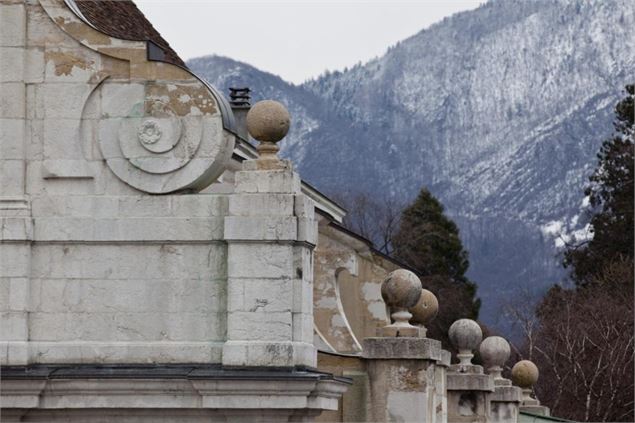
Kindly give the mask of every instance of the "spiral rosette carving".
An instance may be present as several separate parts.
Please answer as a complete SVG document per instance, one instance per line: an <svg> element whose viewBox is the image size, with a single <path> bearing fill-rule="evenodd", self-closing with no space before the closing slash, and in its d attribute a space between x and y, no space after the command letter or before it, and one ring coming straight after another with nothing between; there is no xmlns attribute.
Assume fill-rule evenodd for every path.
<svg viewBox="0 0 635 423"><path fill-rule="evenodd" d="M140 126L138 132L138 137L143 146L149 150L160 153L168 150L174 146L170 146L165 150L154 150L150 145L156 144L161 138L163 134L160 123L153 119L149 119L144 121Z"/></svg>
<svg viewBox="0 0 635 423"><path fill-rule="evenodd" d="M98 103L100 107L98 138L100 150L110 169L122 180L133 187L145 192L158 194L186 190L196 191L204 188L220 176L232 154L235 136L223 129L221 116L216 101L204 85L198 81L175 83L152 81L144 83L119 83L105 81L92 93L89 102Z"/></svg>

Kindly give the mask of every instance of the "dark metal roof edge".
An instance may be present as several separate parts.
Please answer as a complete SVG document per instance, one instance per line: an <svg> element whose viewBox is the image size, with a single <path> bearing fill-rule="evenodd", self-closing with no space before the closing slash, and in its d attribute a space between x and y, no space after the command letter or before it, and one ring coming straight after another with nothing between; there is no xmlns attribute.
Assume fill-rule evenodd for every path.
<svg viewBox="0 0 635 423"><path fill-rule="evenodd" d="M0 366L0 379L7 380L89 379L195 379L252 380L256 379L271 380L337 380L348 383L346 377L342 380L330 373L323 372L317 369L302 367L238 367L224 368L219 364L168 364L164 365L124 364L97 365L93 364L35 364L24 366Z"/></svg>
<svg viewBox="0 0 635 423"><path fill-rule="evenodd" d="M188 68L183 68L186 70L206 86L219 105L221 113L223 128L231 133L238 138L238 133L236 120L231 107L228 101L222 93L221 93L206 80L200 77Z"/></svg>
<svg viewBox="0 0 635 423"><path fill-rule="evenodd" d="M329 222L329 226L331 226L336 229L349 235L368 245L368 246L372 253L377 255L383 258L404 269L411 271L421 277L421 275L417 270L395 258L391 256L376 249L371 241L359 234L345 227L337 222L333 220ZM328 216L326 213L323 214Z"/></svg>
<svg viewBox="0 0 635 423"><path fill-rule="evenodd" d="M326 198L332 203L342 210L346 215L348 211L348 210L336 201L331 198L318 189L313 185L309 183L305 180L301 181L314 191Z"/></svg>
<svg viewBox="0 0 635 423"><path fill-rule="evenodd" d="M361 359L364 357L360 354L362 353L357 354L347 353L343 353L335 351L319 350L317 351L321 354L323 354L333 356L343 357L348 358L354 358Z"/></svg>

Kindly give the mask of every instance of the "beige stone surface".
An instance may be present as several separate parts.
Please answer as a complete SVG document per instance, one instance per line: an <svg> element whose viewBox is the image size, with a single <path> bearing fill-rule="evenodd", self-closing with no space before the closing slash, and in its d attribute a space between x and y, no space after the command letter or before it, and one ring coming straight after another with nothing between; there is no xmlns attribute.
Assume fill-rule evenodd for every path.
<svg viewBox="0 0 635 423"><path fill-rule="evenodd" d="M382 297L387 306L391 308L407 309L414 306L420 298L421 292L421 282L417 276L412 272L404 269L397 269L388 274L382 285L381 291Z"/></svg>
<svg viewBox="0 0 635 423"><path fill-rule="evenodd" d="M532 362L528 360L521 360L514 365L512 369L512 380L514 384L522 388L531 388L537 381L539 376L539 372L537 366Z"/></svg>
<svg viewBox="0 0 635 423"><path fill-rule="evenodd" d="M271 100L263 100L253 105L247 115L246 120L247 129L252 137L259 141L275 143L283 139L290 127L290 116L287 110L281 103Z"/></svg>
<svg viewBox="0 0 635 423"><path fill-rule="evenodd" d="M24 58L25 50L21 47L0 47L0 83L11 82L22 82L24 73Z"/></svg>
<svg viewBox="0 0 635 423"><path fill-rule="evenodd" d="M22 119L25 117L26 105L26 97L25 84L22 82L4 82L0 84L0 118L4 119L9 118L18 119Z"/></svg>
<svg viewBox="0 0 635 423"><path fill-rule="evenodd" d="M506 386L496 386L494 393L489 395L490 409L489 421L492 423L517 423L519 415L519 407L521 400L521 392L518 387Z"/></svg>
<svg viewBox="0 0 635 423"><path fill-rule="evenodd" d="M337 376L346 377L352 379L352 385L349 386L339 402L337 410L328 410L316 417L315 421L328 423L337 422L364 422L368 421L369 391L369 381L364 360L356 356L325 353L318 352L318 368L323 371L331 373Z"/></svg>
<svg viewBox="0 0 635 423"><path fill-rule="evenodd" d="M459 351L457 355L460 361L459 366L466 368L461 371L469 371L469 367L472 365L473 351L480 345L482 338L482 331L478 323L470 319L459 319L452 324L448 333L450 340L455 348Z"/></svg>
<svg viewBox="0 0 635 423"><path fill-rule="evenodd" d="M324 338L324 341L338 352L361 352L361 346L350 326L347 315L343 309L340 280L345 275L358 275L356 254L344 249L342 256L338 250L329 248L331 244L326 237L320 237L315 255L315 277L313 289L315 323L318 330Z"/></svg>
<svg viewBox="0 0 635 423"><path fill-rule="evenodd" d="M439 305L437 298L433 293L426 289L422 289L419 299L415 305L408 310L413 316L410 321L411 323L419 325L426 325L434 319L438 313Z"/></svg>
<svg viewBox="0 0 635 423"><path fill-rule="evenodd" d="M445 368L440 365L441 351L440 342L424 338L388 338L364 338L364 354L369 378L370 394L369 421L382 422L445 422L446 411L445 390Z"/></svg>
<svg viewBox="0 0 635 423"><path fill-rule="evenodd" d="M25 5L21 3L13 4L6 4L3 2L0 6L0 27L3 29L0 32L0 46L15 47L25 46L26 38L26 16Z"/></svg>
<svg viewBox="0 0 635 423"><path fill-rule="evenodd" d="M497 336L491 336L484 339L479 346L479 351L486 368L491 366L502 367L510 355L511 351L509 344L504 338Z"/></svg>
<svg viewBox="0 0 635 423"><path fill-rule="evenodd" d="M94 179L93 186L113 192L116 188L113 182L118 181L145 192L162 193L183 190L200 191L219 177L232 153L234 136L221 128L220 115L216 101L205 85L193 75L173 65L147 61L145 42L117 40L96 31L72 13L61 0L48 0L37 3L7 6L7 16L23 9L27 24L23 29L28 38L29 49L8 48L1 51L2 55L12 59L22 54L22 60L12 60L13 65L5 73L7 82L0 85L3 98L12 97L11 102L0 100L0 116L23 118L25 109L29 118L48 119L43 123L27 125L38 138L32 138L33 151L39 150L48 163L40 163L33 156L33 176L26 179L35 190L45 190L48 184L38 179ZM157 140L143 144L141 130L151 124L161 125ZM177 131L170 129L170 124L182 128ZM29 87L20 86L24 82L30 83Z"/></svg>

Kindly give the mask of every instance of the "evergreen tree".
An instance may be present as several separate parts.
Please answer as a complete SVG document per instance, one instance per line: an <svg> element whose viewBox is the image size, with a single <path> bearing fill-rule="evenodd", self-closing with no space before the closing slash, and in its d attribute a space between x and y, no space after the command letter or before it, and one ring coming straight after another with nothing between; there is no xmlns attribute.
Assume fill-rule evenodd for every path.
<svg viewBox="0 0 635 423"><path fill-rule="evenodd" d="M626 88L626 97L618 103L615 109L616 117L615 123L616 135L604 142L598 155L598 166L590 178L590 184L585 191L595 212L590 220L593 237L589 242L569 248L565 255L564 265L571 268L571 278L581 287L596 279L596 274L612 261L628 259L633 262L634 234L634 124L635 114L634 110L635 86L629 84Z"/></svg>
<svg viewBox="0 0 635 423"><path fill-rule="evenodd" d="M468 254L463 248L456 224L444 215L444 207L425 187L414 202L403 211L399 229L393 239L395 256L417 270L424 276L444 275L456 282L468 282L465 273L469 267Z"/></svg>
<svg viewBox="0 0 635 423"><path fill-rule="evenodd" d="M476 285L469 280L465 274L469 267L468 254L464 249L459 236L459 230L455 223L444 215L444 206L424 187L413 203L403 210L398 230L392 238L393 255L398 259L414 269L421 276L423 287L431 291L439 298L443 299L438 315L430 327L430 337L441 340L446 348L450 348L447 336L448 327L459 318L477 319L481 301L476 298Z"/></svg>

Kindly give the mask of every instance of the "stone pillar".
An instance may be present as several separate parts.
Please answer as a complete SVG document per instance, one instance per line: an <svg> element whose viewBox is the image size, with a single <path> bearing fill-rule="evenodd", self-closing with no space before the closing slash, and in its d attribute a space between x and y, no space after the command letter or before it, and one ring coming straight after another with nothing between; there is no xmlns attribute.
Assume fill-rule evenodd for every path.
<svg viewBox="0 0 635 423"><path fill-rule="evenodd" d="M544 416L550 416L550 411L548 407L541 405L539 401L531 396L533 388L539 377L539 371L536 365L532 362L528 360L522 360L515 364L512 369L512 379L513 383L522 389L522 400L520 406L520 411L532 414Z"/></svg>
<svg viewBox="0 0 635 423"><path fill-rule="evenodd" d="M260 159L243 162L243 170L235 174L235 194L229 198L229 214L225 221L225 238L228 244L228 287L227 340L223 348L222 365L227 366L271 366L275 367L306 366L314 367L316 363L316 351L313 345L312 256L317 236L317 229L312 201L301 194L300 179L289 161L277 159L277 142L283 138L289 127L289 115L282 105L271 100L255 104L247 116L247 126L252 136L261 143L258 148Z"/></svg>
<svg viewBox="0 0 635 423"><path fill-rule="evenodd" d="M25 189L25 155L26 151L25 134L25 122L27 109L26 98L26 84L28 76L24 65L31 67L31 63L25 63L27 55L26 30L26 4L22 2L0 2L0 205L12 202L24 201Z"/></svg>
<svg viewBox="0 0 635 423"><path fill-rule="evenodd" d="M367 414L369 421L380 422L435 422L444 423L446 419L447 405L445 401L445 368L447 364L447 352L441 350L441 342L419 336L419 328L410 325L408 321L412 316L408 310L416 304L421 294L421 281L411 272L400 269L391 273L382 285L382 296L391 309L394 322L380 330L381 337L367 338L363 340L363 355L366 360L370 388L369 409Z"/></svg>
<svg viewBox="0 0 635 423"><path fill-rule="evenodd" d="M0 331L0 364L27 364L28 360L27 348L28 334L29 288L32 227L30 202L25 192L26 160L26 123L27 109L26 94L28 82L36 82L38 70L42 72L41 52L27 50L26 27L26 4L22 2L0 2L0 304L2 327Z"/></svg>
<svg viewBox="0 0 635 423"><path fill-rule="evenodd" d="M473 350L480 344L482 337L482 332L479 326L475 321L467 319L459 319L450 327L449 336L452 343L458 350L459 364L451 365L447 375L448 423L487 422L490 415L490 405L488 397L494 390L493 378L483 373L482 366L472 364Z"/></svg>
<svg viewBox="0 0 635 423"><path fill-rule="evenodd" d="M519 407L521 399L521 392L519 388L512 386L511 381L502 377L502 367L510 356L510 347L508 343L504 338L496 336L492 336L484 339L479 348L480 354L488 374L494 378L494 392L489 395L490 409L490 417L489 421L492 423L518 423Z"/></svg>

